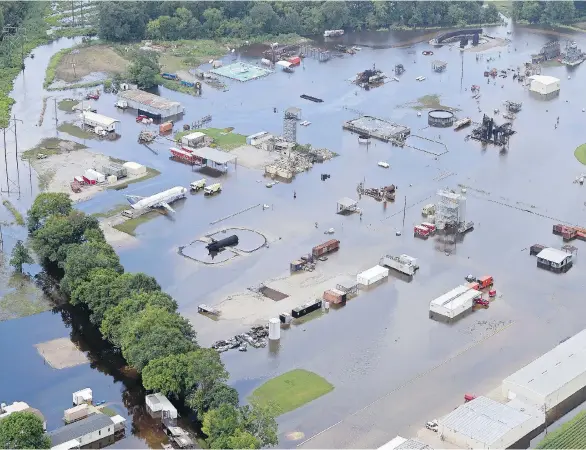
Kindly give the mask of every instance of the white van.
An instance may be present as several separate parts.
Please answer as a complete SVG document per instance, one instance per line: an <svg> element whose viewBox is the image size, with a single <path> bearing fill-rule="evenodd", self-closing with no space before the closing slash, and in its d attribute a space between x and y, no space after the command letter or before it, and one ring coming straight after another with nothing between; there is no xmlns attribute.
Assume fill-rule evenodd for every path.
<svg viewBox="0 0 586 450"><path fill-rule="evenodd" d="M204 195L206 195L206 196L215 194L221 192L222 188L222 186L220 183L216 183L205 187L204 190Z"/></svg>
<svg viewBox="0 0 586 450"><path fill-rule="evenodd" d="M205 188L206 184L206 179L201 179L190 183L190 187L192 191L193 190L197 192L202 189Z"/></svg>

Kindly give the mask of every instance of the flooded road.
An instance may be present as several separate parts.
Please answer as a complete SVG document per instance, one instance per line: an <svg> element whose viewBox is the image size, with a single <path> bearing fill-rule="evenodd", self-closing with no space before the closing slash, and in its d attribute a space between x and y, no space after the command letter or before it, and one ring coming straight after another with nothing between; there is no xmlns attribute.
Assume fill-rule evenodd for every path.
<svg viewBox="0 0 586 450"><path fill-rule="evenodd" d="M551 38L546 34L513 28L513 45L485 52L483 61L476 61L476 54L447 47L434 50L434 56L422 56L429 44L400 45L415 36L401 33L368 33L344 36L344 41L363 48L357 54L321 63L307 58L294 74L279 72L249 83L229 83L229 92L217 92L205 86L201 99L162 89L161 95L183 102L187 118L176 127L212 114L212 127L233 127L245 136L259 131L282 132L282 111L291 106L299 107L310 126L297 128L298 141L336 151L340 156L297 177L292 183L265 188L261 172L239 166L217 179L223 184L222 193L210 199L197 194L178 204L174 217L159 216L137 228L138 244L119 250L126 271L142 271L155 276L163 288L179 302L181 312L193 322L203 346L246 330L248 311L215 322L196 313L199 303L228 306L245 288L286 276L290 262L328 238L322 232L333 226L341 250L319 266L311 285L340 274L353 275L376 264L384 253L406 253L418 258L421 269L410 284L394 278L348 302L346 306L282 332L280 347L222 354L232 381L244 400L262 381L294 368L304 368L322 375L336 387L332 393L279 418L282 447L292 447L304 441L287 441L285 434L298 430L307 438L329 429L306 443L307 448L378 447L398 434L412 436L425 421L450 411L466 392L484 392L497 386L501 379L566 337L582 329L584 269L579 258L574 268L562 276L539 271L527 250L534 242L559 247L562 241L551 233L552 223L586 224L585 191L571 181L585 169L573 157L574 148L583 142L585 66L570 71L564 67L546 67L541 73L561 78L561 96L545 103L530 97L528 91L510 77L488 84L482 74L489 66L500 70L519 66ZM101 400L119 402L124 413L138 421L141 401L124 403L125 392L141 392L117 380L115 375L93 370L91 365L57 371L44 366L32 344L70 334L59 315L45 314L0 324L0 335L10 336L22 350L6 374L15 389L0 388L0 399L27 401L49 417L49 428L56 427L72 390L89 386ZM169 141L161 141L153 146L158 155L135 143L141 126L135 123L133 113L115 110L113 95L103 95L95 106L101 114L121 119L118 142L80 141L95 150L114 157L135 161L161 171L162 175L120 191L108 191L78 206L88 213L103 211L125 201L123 194L149 195L176 185L185 186L202 176L188 167L168 160ZM481 86L480 106L483 111L504 110L504 100L523 101L523 110L518 114L508 152L463 140L468 131L427 128L427 113L403 106L427 95L441 94L441 104L462 110L457 115L479 122L483 117L469 91L472 84ZM467 219L476 222L476 228L454 247L436 240L421 241L411 238L410 228L421 221L421 205L432 202L437 188L468 186ZM451 326L428 319L429 301L464 281L468 273L493 275L500 296L488 310L480 310ZM205 265L179 255L178 248L227 227L245 227L265 234L270 245L219 266ZM359 145L356 136L342 130L342 123L362 113L386 118L411 128L412 134L441 141L449 150L439 158L410 148L397 148L374 140L370 146ZM357 183L375 187L392 183L398 186L397 201L386 207L365 196L358 202L364 217L335 215L336 201L342 197L356 198ZM407 69L398 81L365 92L347 81L374 64L389 75L399 62ZM22 102L24 81L17 80L15 115L37 121L42 99L42 80L33 82L26 98L36 91L36 101ZM34 145L40 137L57 135L49 112L41 128L24 124L19 149ZM446 73L436 75L430 68L434 58L448 62ZM254 208L213 225L214 221L260 203L271 208ZM35 64L58 49L35 50ZM301 93L322 98L324 103L312 103L299 98ZM490 34L505 37L505 28L489 29ZM21 210L32 197L21 192ZM74 116L59 112L59 121L74 120ZM377 167L377 161L388 161L389 170ZM586 48L582 35L575 36L580 47ZM330 173L331 179L320 181L320 173ZM403 229L403 203L408 205ZM7 361L5 347L0 354Z"/></svg>

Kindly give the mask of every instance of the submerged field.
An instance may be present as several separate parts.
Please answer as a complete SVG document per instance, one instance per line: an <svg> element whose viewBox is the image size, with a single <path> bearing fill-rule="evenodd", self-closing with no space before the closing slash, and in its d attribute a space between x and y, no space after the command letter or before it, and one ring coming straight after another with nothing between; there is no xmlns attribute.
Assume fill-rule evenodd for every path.
<svg viewBox="0 0 586 450"><path fill-rule="evenodd" d="M537 449L586 449L586 411L582 411L578 415L555 431L550 433L537 445Z"/></svg>

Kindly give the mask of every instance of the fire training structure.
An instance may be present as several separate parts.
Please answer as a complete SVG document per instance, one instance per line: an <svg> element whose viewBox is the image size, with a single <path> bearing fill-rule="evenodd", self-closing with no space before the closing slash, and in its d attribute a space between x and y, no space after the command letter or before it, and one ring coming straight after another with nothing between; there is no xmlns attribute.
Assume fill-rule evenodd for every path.
<svg viewBox="0 0 586 450"><path fill-rule="evenodd" d="M466 198L463 194L445 189L437 191L438 201L436 205L436 220L435 224L438 230L442 230L447 228L458 229L465 223L466 202Z"/></svg>
<svg viewBox="0 0 586 450"><path fill-rule="evenodd" d="M470 137L483 143L492 144L499 146L504 146L508 144L510 136L516 132L512 128L512 123L508 122L501 125L497 125L494 123L494 119L489 117L485 114L481 125L473 129Z"/></svg>

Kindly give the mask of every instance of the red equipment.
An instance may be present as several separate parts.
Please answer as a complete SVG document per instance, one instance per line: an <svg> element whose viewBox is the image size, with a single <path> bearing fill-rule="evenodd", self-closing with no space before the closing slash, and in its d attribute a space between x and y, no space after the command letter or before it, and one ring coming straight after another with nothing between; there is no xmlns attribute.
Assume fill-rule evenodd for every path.
<svg viewBox="0 0 586 450"><path fill-rule="evenodd" d="M489 297L494 298L492 297L496 297L497 292L495 291L497 290L490 290L489 293Z"/></svg>
<svg viewBox="0 0 586 450"><path fill-rule="evenodd" d="M421 226L427 228L430 232L430 234L432 234L436 232L436 227L434 224L427 222L423 222L422 221Z"/></svg>
<svg viewBox="0 0 586 450"><path fill-rule="evenodd" d="M480 290L480 286L478 282L472 282L467 285L469 288L477 290L477 291Z"/></svg>
<svg viewBox="0 0 586 450"><path fill-rule="evenodd" d="M430 230L428 228L418 225L414 227L414 237L419 237L424 239L428 238L430 234Z"/></svg>
<svg viewBox="0 0 586 450"><path fill-rule="evenodd" d="M88 100L92 99L94 100L98 100L99 98L99 94L97 93L89 93L86 95L86 99Z"/></svg>
<svg viewBox="0 0 586 450"><path fill-rule="evenodd" d="M484 276L477 279L477 281L480 285L480 289L483 289L489 287L489 288L493 286L494 282L494 280L492 276Z"/></svg>
<svg viewBox="0 0 586 450"><path fill-rule="evenodd" d="M142 122L144 119L148 119L149 118L145 115L138 115L136 119L137 124L138 122Z"/></svg>
<svg viewBox="0 0 586 450"><path fill-rule="evenodd" d="M489 301L481 297L474 299L474 304L483 306L484 307L489 307Z"/></svg>
<svg viewBox="0 0 586 450"><path fill-rule="evenodd" d="M312 253L313 257L318 257L337 250L339 249L340 241L335 239L333 239L312 248Z"/></svg>
<svg viewBox="0 0 586 450"><path fill-rule="evenodd" d="M475 399L476 397L475 395L471 394L465 394L464 398L465 402L468 402Z"/></svg>

